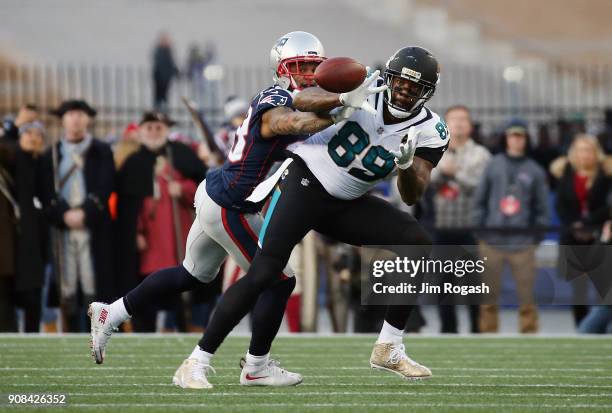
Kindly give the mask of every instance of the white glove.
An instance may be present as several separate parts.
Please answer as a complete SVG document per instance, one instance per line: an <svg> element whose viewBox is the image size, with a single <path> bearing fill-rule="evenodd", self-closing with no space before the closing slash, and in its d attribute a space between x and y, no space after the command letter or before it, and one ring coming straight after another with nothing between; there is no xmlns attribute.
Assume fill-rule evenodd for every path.
<svg viewBox="0 0 612 413"><path fill-rule="evenodd" d="M358 109L363 109L370 113L376 114L376 110L367 102L367 98L372 94L378 93L387 89L386 84L378 87L369 87L378 78L380 71L377 70L366 78L362 84L352 91L340 94L339 99L343 106Z"/></svg>
<svg viewBox="0 0 612 413"><path fill-rule="evenodd" d="M417 129L411 126L400 144L398 151L389 151L395 158L394 160L398 168L404 170L408 168L412 165L416 148L416 143L419 133Z"/></svg>
<svg viewBox="0 0 612 413"><path fill-rule="evenodd" d="M343 106L342 107L338 107L331 110L329 113L335 125L346 120L352 116L356 109L351 107Z"/></svg>

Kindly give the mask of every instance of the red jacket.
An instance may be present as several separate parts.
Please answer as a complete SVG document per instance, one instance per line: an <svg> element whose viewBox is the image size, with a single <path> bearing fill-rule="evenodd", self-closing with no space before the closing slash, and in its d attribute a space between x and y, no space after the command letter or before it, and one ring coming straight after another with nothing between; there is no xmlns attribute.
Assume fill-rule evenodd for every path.
<svg viewBox="0 0 612 413"><path fill-rule="evenodd" d="M166 163L156 177L157 187L159 188L158 199L151 197L145 197L138 219L138 233L145 237L147 248L140 255L140 274L148 274L160 269L177 265L182 261L188 233L194 217L194 198L197 186L192 180L184 178L179 172L173 169ZM181 197L176 200L176 206L178 210L180 237L177 245L176 233L174 227L172 201L168 191L168 184L170 179L180 183L182 190ZM176 251L179 244L181 251Z"/></svg>

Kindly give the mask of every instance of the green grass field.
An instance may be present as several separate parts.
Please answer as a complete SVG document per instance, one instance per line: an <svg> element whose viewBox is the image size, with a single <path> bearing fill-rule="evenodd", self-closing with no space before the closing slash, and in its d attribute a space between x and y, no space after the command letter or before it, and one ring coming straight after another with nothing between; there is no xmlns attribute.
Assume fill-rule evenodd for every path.
<svg viewBox="0 0 612 413"><path fill-rule="evenodd" d="M210 378L215 388L207 391L183 390L170 384L174 371L197 342L196 335L140 336L113 336L104 366L96 366L88 354L88 336L40 337L0 336L0 411L41 411L40 407L8 406L7 394L42 393L67 394L67 405L60 409L88 412L165 412L176 411L227 412L233 411L248 412L418 412L567 411L612 412L612 338L481 338L407 337L405 341L409 354L432 369L434 377L422 382L403 381L393 374L370 370L368 360L374 336L279 337L273 348L273 356L281 360L286 367L302 373L305 378L304 383L295 388L246 388L239 386L239 360L247 347L248 338L229 338L213 362L218 373Z"/></svg>

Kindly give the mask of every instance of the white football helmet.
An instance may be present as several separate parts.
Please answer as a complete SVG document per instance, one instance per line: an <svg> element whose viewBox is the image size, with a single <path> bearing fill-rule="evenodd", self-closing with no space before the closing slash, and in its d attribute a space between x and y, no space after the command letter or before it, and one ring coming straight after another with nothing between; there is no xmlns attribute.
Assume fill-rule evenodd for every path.
<svg viewBox="0 0 612 413"><path fill-rule="evenodd" d="M309 33L301 31L296 31L285 34L276 41L270 52L270 66L274 73L273 77L274 83L285 89L292 90L300 90L300 86L293 80L293 75L301 75L312 79L313 75L302 75L299 68L299 62L321 62L326 59L324 49L322 43L313 35ZM289 63L296 63L294 72L290 70Z"/></svg>

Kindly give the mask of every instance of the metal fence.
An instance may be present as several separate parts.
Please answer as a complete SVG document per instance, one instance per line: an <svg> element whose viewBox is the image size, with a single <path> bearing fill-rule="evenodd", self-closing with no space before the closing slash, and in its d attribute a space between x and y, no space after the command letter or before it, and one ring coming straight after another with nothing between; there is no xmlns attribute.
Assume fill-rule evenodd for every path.
<svg viewBox="0 0 612 413"><path fill-rule="evenodd" d="M475 120L480 124L482 133L488 134L510 117L522 117L535 128L541 124L554 124L560 119L582 118L589 129L603 126L606 108L612 108L612 67L605 64L594 64L586 66L563 66L547 65L513 66L448 64L442 67L441 82L430 105L434 110L443 111L450 105L460 103L472 108ZM76 97L88 100L99 112L95 125L97 136L117 135L126 124L137 120L142 112L153 106L151 68L143 66L120 66L60 63L43 65L0 65L0 115L15 112L20 105L29 102L37 103L44 111L56 107L63 99ZM225 67L216 65L207 67L201 74L178 77L170 87L168 111L179 122L179 127L188 133L193 132L188 115L179 100L183 96L196 100L213 126L221 123L223 103L228 96L235 95L249 98L271 82L271 72L265 67ZM57 131L57 123L48 114L46 118L53 134Z"/></svg>

